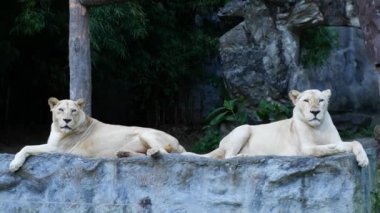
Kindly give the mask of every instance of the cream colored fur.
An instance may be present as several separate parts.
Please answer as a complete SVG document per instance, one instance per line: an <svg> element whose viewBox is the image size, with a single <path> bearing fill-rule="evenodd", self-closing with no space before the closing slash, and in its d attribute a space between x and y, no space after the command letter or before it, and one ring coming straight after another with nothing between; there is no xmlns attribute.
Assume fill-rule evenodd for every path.
<svg viewBox="0 0 380 213"><path fill-rule="evenodd" d="M43 153L69 153L89 157L113 157L120 156L125 157L132 156L155 155L161 153L177 152L180 153L186 151L178 142L176 138L164 132L154 129L138 127L130 127L106 124L99 121L86 115L83 110L84 104L83 100L74 101L70 100L59 100L55 98L50 98L48 102L52 112L53 122L52 122L50 135L48 139L47 144L31 146L26 146L17 153L9 166L9 170L13 172L18 170L23 164L28 156Z"/></svg>
<svg viewBox="0 0 380 213"><path fill-rule="evenodd" d="M331 91L307 90L301 93L295 90L291 90L289 95L294 105L293 118L267 124L253 126L247 125L243 125L236 128L221 140L219 147L215 150L202 156L223 159L238 156L279 155L286 156L295 156L299 155L310 156L323 156L330 155L342 152L353 152L360 166L367 166L369 161L366 153L361 144L357 141L349 142L343 142L340 137L338 132L333 123L327 109Z"/></svg>

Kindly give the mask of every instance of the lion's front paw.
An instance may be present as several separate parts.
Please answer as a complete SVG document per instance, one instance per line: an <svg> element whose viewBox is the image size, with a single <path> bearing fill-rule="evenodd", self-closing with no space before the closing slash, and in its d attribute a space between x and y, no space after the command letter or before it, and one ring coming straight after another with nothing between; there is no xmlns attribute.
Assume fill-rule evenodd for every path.
<svg viewBox="0 0 380 213"><path fill-rule="evenodd" d="M365 152L359 152L361 153L357 154L356 159L359 165L359 166L364 167L365 167L369 164L369 160Z"/></svg>
<svg viewBox="0 0 380 213"><path fill-rule="evenodd" d="M149 156L154 157L152 158L156 158L159 157L161 153L160 152L158 149L151 148L149 149L148 149L146 154Z"/></svg>
<svg viewBox="0 0 380 213"><path fill-rule="evenodd" d="M11 172L15 172L20 169L21 165L22 166L24 162L23 160L18 159L14 158L16 159L13 159L9 165L9 171Z"/></svg>

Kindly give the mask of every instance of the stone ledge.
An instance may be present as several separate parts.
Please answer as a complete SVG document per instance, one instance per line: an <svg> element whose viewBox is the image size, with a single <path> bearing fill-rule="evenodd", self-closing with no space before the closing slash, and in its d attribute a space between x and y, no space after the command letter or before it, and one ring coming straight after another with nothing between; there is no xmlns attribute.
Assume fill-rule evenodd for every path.
<svg viewBox="0 0 380 213"><path fill-rule="evenodd" d="M9 173L7 167L14 155L0 154L0 209L5 212L197 212L332 212L336 213L361 212L371 212L371 193L375 191L376 175L376 154L374 140L364 140L370 163L368 168L359 168L353 154L344 154L321 158L309 157L282 157L274 156L235 158L227 160L216 160L175 154L167 155L157 160L146 157L140 157L125 159L91 159L68 155L46 154L29 158L23 168L15 174Z"/></svg>

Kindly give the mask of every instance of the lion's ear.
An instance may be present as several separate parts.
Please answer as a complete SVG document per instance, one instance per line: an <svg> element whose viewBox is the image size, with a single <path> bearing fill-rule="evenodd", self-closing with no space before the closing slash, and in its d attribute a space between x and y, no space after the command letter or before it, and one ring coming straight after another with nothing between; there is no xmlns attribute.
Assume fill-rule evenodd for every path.
<svg viewBox="0 0 380 213"><path fill-rule="evenodd" d="M85 101L82 99L78 99L76 102L77 105L82 109L83 109L85 105Z"/></svg>
<svg viewBox="0 0 380 213"><path fill-rule="evenodd" d="M322 91L322 93L328 98L330 98L331 94L331 90L329 89Z"/></svg>
<svg viewBox="0 0 380 213"><path fill-rule="evenodd" d="M58 99L54 97L50 97L48 100L48 103L50 107L50 109L51 111L54 107L59 101Z"/></svg>
<svg viewBox="0 0 380 213"><path fill-rule="evenodd" d="M289 93L289 97L294 105L296 105L296 102L298 97L300 93L299 91L295 90L291 90Z"/></svg>

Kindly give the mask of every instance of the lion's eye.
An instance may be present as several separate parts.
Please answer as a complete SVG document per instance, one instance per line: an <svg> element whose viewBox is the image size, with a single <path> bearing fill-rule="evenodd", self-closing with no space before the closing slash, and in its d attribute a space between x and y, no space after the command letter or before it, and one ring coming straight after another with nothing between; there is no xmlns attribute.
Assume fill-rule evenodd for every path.
<svg viewBox="0 0 380 213"><path fill-rule="evenodd" d="M63 112L65 110L62 108L57 109L61 112Z"/></svg>
<svg viewBox="0 0 380 213"><path fill-rule="evenodd" d="M324 101L324 99L319 99L319 101L320 103Z"/></svg>
<svg viewBox="0 0 380 213"><path fill-rule="evenodd" d="M71 112L74 113L78 111L76 109L72 109Z"/></svg>
<svg viewBox="0 0 380 213"><path fill-rule="evenodd" d="M303 101L308 103L310 101L308 99L304 99Z"/></svg>

